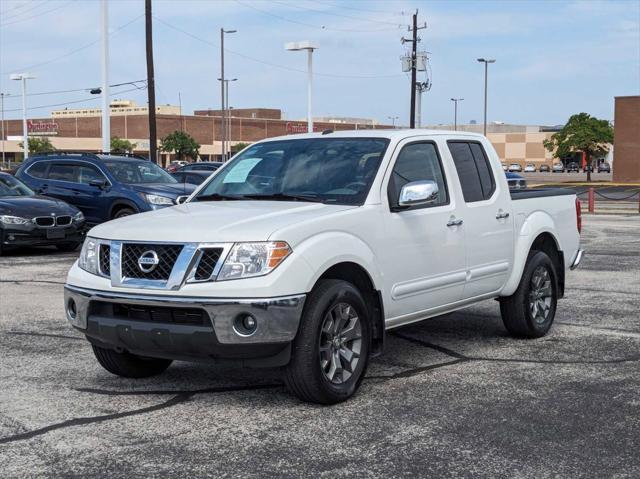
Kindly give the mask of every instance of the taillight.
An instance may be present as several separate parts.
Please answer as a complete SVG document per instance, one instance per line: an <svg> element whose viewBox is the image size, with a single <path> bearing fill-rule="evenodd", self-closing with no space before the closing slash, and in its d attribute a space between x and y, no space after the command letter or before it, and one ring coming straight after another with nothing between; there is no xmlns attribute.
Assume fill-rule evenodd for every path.
<svg viewBox="0 0 640 479"><path fill-rule="evenodd" d="M576 223L578 232L581 233L582 224L581 211L581 204L580 200L576 197L575 203L576 213Z"/></svg>

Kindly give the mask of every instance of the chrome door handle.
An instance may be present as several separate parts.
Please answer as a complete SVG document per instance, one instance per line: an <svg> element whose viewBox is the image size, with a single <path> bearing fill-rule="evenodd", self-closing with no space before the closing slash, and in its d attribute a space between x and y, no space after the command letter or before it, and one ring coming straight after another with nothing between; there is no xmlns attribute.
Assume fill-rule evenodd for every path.
<svg viewBox="0 0 640 479"><path fill-rule="evenodd" d="M501 212L496 215L496 219L504 219L508 218L510 214L507 212Z"/></svg>
<svg viewBox="0 0 640 479"><path fill-rule="evenodd" d="M459 226L463 224L463 220L462 219L456 220L455 219L451 219L447 224L447 227L458 226Z"/></svg>

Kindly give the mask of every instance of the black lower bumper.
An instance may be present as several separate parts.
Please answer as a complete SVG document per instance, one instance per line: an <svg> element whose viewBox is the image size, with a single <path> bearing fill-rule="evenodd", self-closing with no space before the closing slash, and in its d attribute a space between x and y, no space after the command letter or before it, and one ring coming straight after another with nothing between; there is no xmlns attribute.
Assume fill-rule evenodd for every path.
<svg viewBox="0 0 640 479"><path fill-rule="evenodd" d="M6 249L22 247L55 246L55 245L75 243L82 243L85 236L85 230L84 225L55 228L34 228L29 230L13 228L2 228L0 231L0 240L2 249Z"/></svg>

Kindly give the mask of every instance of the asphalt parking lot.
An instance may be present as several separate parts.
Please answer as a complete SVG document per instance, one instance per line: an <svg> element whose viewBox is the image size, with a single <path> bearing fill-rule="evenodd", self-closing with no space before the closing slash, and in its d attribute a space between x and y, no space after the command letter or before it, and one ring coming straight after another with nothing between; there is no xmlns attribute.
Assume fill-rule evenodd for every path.
<svg viewBox="0 0 640 479"><path fill-rule="evenodd" d="M389 334L386 353L372 362L362 389L351 401L332 407L308 406L289 396L281 385L278 371L225 369L199 364L175 363L163 376L133 381L112 376L97 365L87 342L67 325L62 308L62 283L75 255L25 250L0 259L0 476L7 477L304 477L640 477L640 216L599 216L584 217L583 241L588 252L581 268L567 277L567 296L559 305L555 324L548 336L538 340L513 340L504 331L496 301L487 301L460 312L397 330Z"/></svg>

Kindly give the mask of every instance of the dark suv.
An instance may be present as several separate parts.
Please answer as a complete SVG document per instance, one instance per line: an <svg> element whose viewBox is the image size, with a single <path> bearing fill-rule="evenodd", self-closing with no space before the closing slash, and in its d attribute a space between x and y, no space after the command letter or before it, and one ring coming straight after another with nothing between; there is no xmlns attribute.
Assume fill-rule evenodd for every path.
<svg viewBox="0 0 640 479"><path fill-rule="evenodd" d="M61 199L79 208L84 214L88 223L94 224L139 212L148 211L176 204L176 197L189 194L196 188L192 185L179 183L160 167L149 161L141 158L116 155L56 151L37 155L28 159L16 172L16 176L37 193Z"/></svg>

